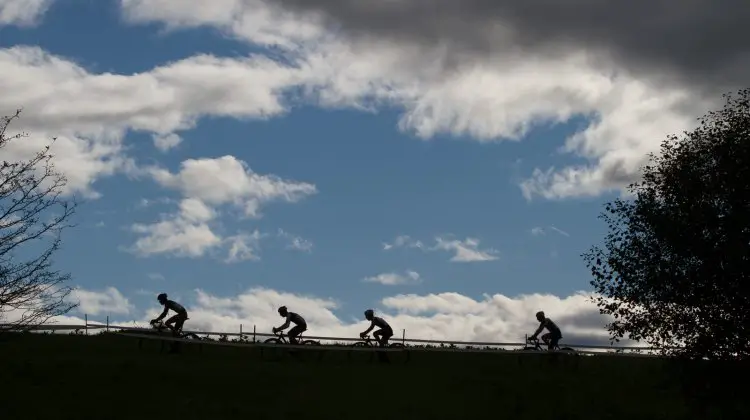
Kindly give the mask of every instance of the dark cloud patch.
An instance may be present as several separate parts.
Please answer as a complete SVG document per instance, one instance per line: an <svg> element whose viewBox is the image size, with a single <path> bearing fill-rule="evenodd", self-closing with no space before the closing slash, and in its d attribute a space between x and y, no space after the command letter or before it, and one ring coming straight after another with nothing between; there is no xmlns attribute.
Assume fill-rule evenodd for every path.
<svg viewBox="0 0 750 420"><path fill-rule="evenodd" d="M663 80L670 79L715 91L747 85L750 80L750 3L746 0L459 0L273 0L276 4L299 11L317 12L328 18L330 24L354 35L453 47L452 51L470 51L485 54L500 50L517 48L546 55L582 47L601 53L631 71L650 74Z"/></svg>
<svg viewBox="0 0 750 420"><path fill-rule="evenodd" d="M556 323L561 329L565 335L566 326L573 326L587 329L600 328L605 332L608 318L600 314L598 308L595 308L582 310L574 314L560 316L555 318L552 314L548 314Z"/></svg>

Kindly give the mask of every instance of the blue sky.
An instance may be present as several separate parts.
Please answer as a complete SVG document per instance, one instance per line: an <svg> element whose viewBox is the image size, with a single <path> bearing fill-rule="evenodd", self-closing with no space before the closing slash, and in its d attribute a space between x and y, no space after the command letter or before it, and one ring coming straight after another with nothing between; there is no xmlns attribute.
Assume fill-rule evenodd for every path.
<svg viewBox="0 0 750 420"><path fill-rule="evenodd" d="M0 71L8 75L0 87L13 93L0 100L3 114L24 107L19 126L39 145L52 136L63 136L59 167L73 176L69 191L84 199L57 259L59 268L71 272L82 304L78 311L125 320L146 320L155 309L155 293L165 291L184 302L200 327L225 328L252 317L278 322L270 308L290 300L312 306L321 329L344 330L368 307L376 307L425 335L439 335L445 318L452 326L444 332L469 338L518 335L508 325L533 329L533 313L546 304L558 317L599 316L576 293L588 290L590 277L579 255L605 235L603 223L597 219L603 203L615 197L664 135L686 125L690 116L662 91L636 80L596 69L574 54L563 59L504 61L504 57L472 62L452 72L435 63L442 53L327 35L323 26L263 13L274 8L262 2L232 15L220 8L242 7L228 0L192 12L176 1L89 1L55 0L33 7L0 1ZM268 306L248 308L240 297L276 293ZM668 110L631 134L627 124L653 112L654 107ZM468 312L495 327L460 327ZM156 136L179 136L179 144L158 148ZM233 244L252 250L227 263ZM384 284L364 279L392 279L399 273L406 284ZM228 299L227 307L210 308L209 299ZM253 218L244 213L249 202L258 208ZM484 307L466 310L464 297ZM405 246L385 247L401 236ZM584 321L578 335L593 334ZM511 317L507 324L495 325L498 317Z"/></svg>

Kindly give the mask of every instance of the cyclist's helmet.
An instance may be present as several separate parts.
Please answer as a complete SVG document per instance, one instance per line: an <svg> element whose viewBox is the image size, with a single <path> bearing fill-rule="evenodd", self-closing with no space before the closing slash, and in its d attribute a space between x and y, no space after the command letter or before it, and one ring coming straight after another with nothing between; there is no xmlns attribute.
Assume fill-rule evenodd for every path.
<svg viewBox="0 0 750 420"><path fill-rule="evenodd" d="M288 312L286 306L282 306L278 309L278 313L282 316L284 317L287 316Z"/></svg>
<svg viewBox="0 0 750 420"><path fill-rule="evenodd" d="M162 293L157 296L157 300L161 303L163 303L167 301L167 295L166 293Z"/></svg>
<svg viewBox="0 0 750 420"><path fill-rule="evenodd" d="M540 322L545 319L545 315L543 311L540 311L536 313L536 317Z"/></svg>
<svg viewBox="0 0 750 420"><path fill-rule="evenodd" d="M371 320L374 316L374 311L371 309L369 309L364 312L365 317L367 320Z"/></svg>

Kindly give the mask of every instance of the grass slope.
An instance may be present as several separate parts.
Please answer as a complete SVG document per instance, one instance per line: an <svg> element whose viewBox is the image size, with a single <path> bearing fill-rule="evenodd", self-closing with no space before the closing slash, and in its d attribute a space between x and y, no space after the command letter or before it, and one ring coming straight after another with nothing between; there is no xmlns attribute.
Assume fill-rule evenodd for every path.
<svg viewBox="0 0 750 420"><path fill-rule="evenodd" d="M587 357L541 354L537 355L460 353L413 351L407 364L403 355L392 355L390 364L379 363L364 353L305 351L294 357L285 351L280 359L270 361L260 355L259 349L184 345L180 354L160 352L161 342L146 340L139 349L138 340L111 334L86 336L24 334L3 336L0 340L0 410L3 419L240 419L292 418L313 419L468 419L482 417L525 419L733 419L750 418L747 401L747 369L744 365L684 364L657 359L618 357Z"/></svg>

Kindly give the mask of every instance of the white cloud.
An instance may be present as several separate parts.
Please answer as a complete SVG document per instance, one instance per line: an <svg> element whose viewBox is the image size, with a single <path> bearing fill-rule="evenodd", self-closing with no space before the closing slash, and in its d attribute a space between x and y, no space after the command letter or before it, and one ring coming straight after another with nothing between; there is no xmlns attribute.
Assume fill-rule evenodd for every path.
<svg viewBox="0 0 750 420"><path fill-rule="evenodd" d="M146 72L130 75L94 74L68 59L50 54L37 47L15 46L0 50L0 67L3 77L0 81L0 115L7 115L23 107L22 118L14 123L12 130L28 132L32 136L22 142L14 142L5 152L8 159L22 159L46 145L52 137L58 138L50 152L55 155L56 166L69 178L69 190L83 192L92 197L98 196L91 187L96 180L119 171L130 172L136 169L133 162L125 156L122 141L128 130L151 132L163 147L175 143L174 131L192 128L199 117L209 115L242 118L267 118L287 111L281 100L284 89L305 81L306 70L281 64L261 56L231 59L200 55L169 63Z"/></svg>
<svg viewBox="0 0 750 420"><path fill-rule="evenodd" d="M549 228L554 231L564 236L569 237L570 235L569 233L558 228L554 226L550 226Z"/></svg>
<svg viewBox="0 0 750 420"><path fill-rule="evenodd" d="M452 239L452 235L441 236L435 237L435 245L430 247L425 246L423 242L413 239L407 235L400 235L391 243L383 243L383 250L390 250L396 248L415 248L426 252L439 251L447 251L455 253L449 261L456 262L475 262L492 261L498 259L498 251L492 248L484 249L479 249L480 241L475 238L467 238L463 240Z"/></svg>
<svg viewBox="0 0 750 420"><path fill-rule="evenodd" d="M164 169L150 169L149 171L154 180L163 186L177 190L186 196L200 200L210 205L234 204L241 207L247 217L260 217L259 210L261 206L273 201L284 201L293 203L318 192L315 185L302 182L287 181L273 175L260 175L252 171L245 162L228 155L217 158L191 159L183 161L179 173L173 174Z"/></svg>
<svg viewBox="0 0 750 420"><path fill-rule="evenodd" d="M280 9L275 2L232 0L216 1L209 10L185 7L183 2L171 0L121 0L123 10L133 23L165 22L169 28L214 26L235 37L254 44L279 46L299 68L307 70L303 84L306 92L315 94L321 104L328 106L350 106L369 109L386 102L404 109L398 126L423 138L429 138L441 133L470 136L479 141L522 138L534 124L565 122L574 116L594 117L594 122L567 138L561 151L583 157L589 163L558 168L537 169L520 186L528 200L537 195L550 199L592 195L622 187L635 178L647 152L656 151L667 133L678 133L694 125L694 118L715 104L704 101L688 87L674 87L635 78L603 57L581 50L541 57L537 54L527 54L499 33L493 36L497 52L480 58L467 56L459 61L440 44L433 48L417 47L406 43L392 44L380 39L345 39L322 26L316 16L293 14Z"/></svg>
<svg viewBox="0 0 750 420"><path fill-rule="evenodd" d="M207 223L215 217L215 212L197 199L188 198L181 201L179 210L176 214L164 216L161 221L149 224L136 223L131 228L133 232L143 235L129 248L130 251L142 256L147 256L157 254L170 254L183 257L201 257L209 250L221 244L223 239L214 233Z"/></svg>
<svg viewBox="0 0 750 420"><path fill-rule="evenodd" d="M0 0L0 26L6 25L29 26L35 25L52 4L53 0Z"/></svg>
<svg viewBox="0 0 750 420"><path fill-rule="evenodd" d="M154 134L152 137L155 146L159 151L165 152L178 146L183 140L180 136L174 133L170 133L166 134Z"/></svg>
<svg viewBox="0 0 750 420"><path fill-rule="evenodd" d="M443 293L422 295L410 294L395 295L382 299L373 309L390 323L397 332L405 328L407 338L504 342L522 342L525 334L531 334L539 324L533 315L541 309L561 327L564 337L562 343L608 345L608 340L605 325L610 319L600 314L587 293L580 292L564 298L543 294L534 294L511 297L500 294L484 295L478 299L456 293ZM368 308L350 309L354 316L337 314L341 308L338 302L330 298L300 295L259 287L255 287L238 294L218 296L203 290L197 290L187 298L178 300L188 309L190 319L186 324L186 329L223 332L239 332L240 323L246 333L256 327L257 332L269 333L272 327L284 323L275 310L284 304L292 311L300 313L308 323L308 331L304 334L312 336L355 337L368 326L361 313ZM133 321L144 325L162 310L154 304L137 317L122 317L115 321L110 318L110 325L132 325Z"/></svg>
<svg viewBox="0 0 750 420"><path fill-rule="evenodd" d="M567 232L554 226L548 226L547 228L539 227L535 227L530 230L530 233L534 236L539 236L546 235L548 229L549 230L553 231L563 236L570 237L570 234Z"/></svg>
<svg viewBox="0 0 750 420"><path fill-rule="evenodd" d="M257 230L250 234L244 234L244 233L232 236L225 240L229 245L228 255L224 262L231 263L240 262L249 260L254 261L260 260L260 258L257 254L259 250L260 241L263 236Z"/></svg>
<svg viewBox="0 0 750 420"><path fill-rule="evenodd" d="M111 314L124 315L128 315L134 307L115 287L109 287L101 291L92 291L78 288L73 290L68 297L74 302L78 302L79 306L78 310L83 313L93 315L106 315Z"/></svg>
<svg viewBox="0 0 750 420"><path fill-rule="evenodd" d="M480 262L497 260L498 251L492 248L486 249L479 249L480 240L473 238L467 238L463 240L449 239L437 237L434 249L450 251L455 252L450 261L455 262Z"/></svg>
<svg viewBox="0 0 750 420"><path fill-rule="evenodd" d="M287 242L286 249L296 250L309 253L313 251L312 250L314 245L311 241L306 239L299 236L294 235L287 232L282 229L278 229L277 234L280 238L285 239Z"/></svg>
<svg viewBox="0 0 750 420"><path fill-rule="evenodd" d="M143 198L137 203L135 207L139 209L147 208L159 204L169 204L174 202L174 200L164 197L152 199Z"/></svg>
<svg viewBox="0 0 750 420"><path fill-rule="evenodd" d="M226 237L215 231L220 227L219 218L221 205L231 205L238 209L247 217L260 218L260 208L274 201L296 202L317 192L315 185L303 182L287 181L273 175L260 175L250 170L246 163L231 156L223 156L218 158L190 159L182 162L179 173L172 173L165 169L152 167L142 170L164 187L175 189L184 196L177 212L163 216L161 221L150 224L134 224L131 231L142 235L129 250L141 255L168 254L184 257L200 257L215 249L227 247L228 254L224 262L257 261L260 241L264 236L257 231L250 233L240 233Z"/></svg>
<svg viewBox="0 0 750 420"><path fill-rule="evenodd" d="M392 243L383 243L383 250L390 250L394 248L398 248L402 247L422 249L424 248L424 244L420 241L416 240L412 240L410 236L406 235L401 235L396 237Z"/></svg>
<svg viewBox="0 0 750 420"><path fill-rule="evenodd" d="M293 48L304 42L316 39L325 33L318 20L314 17L293 14L274 6L274 3L262 0L217 0L207 3L202 0L179 0L175 1L153 0L120 0L124 18L133 23L165 22L170 30L181 28L194 28L204 26L214 26L233 36L252 40L260 45Z"/></svg>
<svg viewBox="0 0 750 420"><path fill-rule="evenodd" d="M316 17L289 13L270 2L258 0L217 0L209 6L189 7L183 0L121 0L122 10L130 23L166 22L171 31L181 27L212 26L253 44L278 46L279 61L258 55L240 59L199 55L172 62L138 74L94 74L68 60L32 47L16 47L0 50L0 67L4 76L0 83L0 111L24 107L23 127L39 139L59 136L56 153L61 167L71 179L71 188L91 192L94 180L133 166L123 157L122 138L129 129L150 132L166 146L174 143L173 132L192 128L201 117L268 118L286 113L291 103L283 98L289 88L297 88L295 98L324 106L373 109L382 104L403 109L398 126L425 139L441 133L472 137L480 142L522 138L534 124L563 122L576 115L595 116L597 121L567 139L561 152L577 154L589 161L587 165L535 170L520 186L527 199L537 195L550 199L596 194L623 186L635 177L646 153L657 150L666 133L678 133L694 124L694 117L707 108L707 103L697 100L690 90L653 85L606 66L607 62L584 51L544 58L509 49L504 54L448 64L444 48L427 49L379 40L348 40L320 25Z"/></svg>
<svg viewBox="0 0 750 420"><path fill-rule="evenodd" d="M363 282L367 282L378 283L384 285L403 285L420 283L422 279L419 273L411 270L408 270L402 274L394 272L380 274L376 276L363 278Z"/></svg>
<svg viewBox="0 0 750 420"><path fill-rule="evenodd" d="M150 279L156 281L164 281L165 279L165 278L162 274L158 273L148 273L147 276Z"/></svg>

